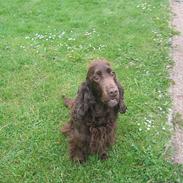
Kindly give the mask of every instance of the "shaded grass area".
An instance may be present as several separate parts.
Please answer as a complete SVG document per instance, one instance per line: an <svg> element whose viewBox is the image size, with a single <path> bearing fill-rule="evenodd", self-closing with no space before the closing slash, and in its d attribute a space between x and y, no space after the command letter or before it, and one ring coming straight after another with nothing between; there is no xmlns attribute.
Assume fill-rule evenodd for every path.
<svg viewBox="0 0 183 183"><path fill-rule="evenodd" d="M68 0L61 0L46 1L35 0L27 1L17 0L13 2L9 0L5 1L0 0L0 111L0 182L104 182L129 182L183 182L181 168L171 164L170 160L166 160L164 156L164 150L169 139L170 130L166 123L168 110L170 106L170 102L167 92L169 84L167 66L171 63L168 56L169 38L172 34L168 27L168 2L156 0L151 1L139 0L128 1L120 0L109 1L105 0L97 1L80 0L75 2ZM91 156L87 162L82 166L71 163L68 156L67 141L60 133L59 129L69 118L69 112L63 105L61 98L63 94L71 97L75 96L79 85L85 77L89 60L103 57L109 59L120 80L124 84L126 101L128 108L128 113L119 117L116 143L109 152L110 158L104 162L98 160L96 156Z"/></svg>

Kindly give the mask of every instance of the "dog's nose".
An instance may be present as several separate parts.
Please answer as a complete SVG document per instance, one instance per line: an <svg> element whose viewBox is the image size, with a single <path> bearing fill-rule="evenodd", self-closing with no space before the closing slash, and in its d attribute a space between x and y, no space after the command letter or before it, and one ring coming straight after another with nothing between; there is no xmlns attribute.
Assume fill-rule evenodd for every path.
<svg viewBox="0 0 183 183"><path fill-rule="evenodd" d="M109 90L109 94L111 97L115 97L117 95L118 91L116 88L112 88Z"/></svg>

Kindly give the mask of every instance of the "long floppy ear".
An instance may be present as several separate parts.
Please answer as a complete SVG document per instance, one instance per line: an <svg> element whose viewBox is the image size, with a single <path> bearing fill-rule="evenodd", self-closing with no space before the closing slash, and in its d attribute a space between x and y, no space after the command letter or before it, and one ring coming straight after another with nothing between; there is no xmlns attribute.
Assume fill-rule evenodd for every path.
<svg viewBox="0 0 183 183"><path fill-rule="evenodd" d="M117 86L118 86L119 94L119 112L121 113L125 113L127 109L127 108L124 102L124 90L120 83L118 83L120 82L116 80Z"/></svg>
<svg viewBox="0 0 183 183"><path fill-rule="evenodd" d="M90 84L88 80L86 80L81 86L78 92L78 94L76 100L75 108L74 112L76 116L75 117L79 119L83 117L88 111L89 110L89 106L91 105L93 97L92 96L91 88Z"/></svg>

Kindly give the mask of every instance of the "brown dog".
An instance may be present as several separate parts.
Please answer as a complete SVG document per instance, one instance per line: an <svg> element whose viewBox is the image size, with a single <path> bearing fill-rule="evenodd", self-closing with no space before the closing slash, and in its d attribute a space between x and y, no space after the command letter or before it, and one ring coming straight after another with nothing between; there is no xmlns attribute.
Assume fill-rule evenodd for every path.
<svg viewBox="0 0 183 183"><path fill-rule="evenodd" d="M124 92L123 88L117 80L115 74L112 70L110 65L107 61L103 60L97 60L92 63L89 68L87 74L86 81L82 83L75 100L69 99L64 98L65 105L72 109L70 122L66 124L61 130L63 134L67 135L69 138L70 154L71 160L81 162L85 161L88 155L93 153L98 154L101 159L107 159L107 148L114 143L115 137L115 133L116 123L118 112L125 113L126 109L123 96Z"/></svg>

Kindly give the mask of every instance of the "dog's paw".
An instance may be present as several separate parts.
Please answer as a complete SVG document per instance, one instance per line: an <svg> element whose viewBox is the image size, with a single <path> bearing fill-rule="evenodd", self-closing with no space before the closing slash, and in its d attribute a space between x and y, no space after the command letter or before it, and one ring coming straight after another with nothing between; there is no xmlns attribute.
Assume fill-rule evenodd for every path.
<svg viewBox="0 0 183 183"><path fill-rule="evenodd" d="M108 159L108 157L107 153L102 153L100 156L101 161L102 160L104 160Z"/></svg>
<svg viewBox="0 0 183 183"><path fill-rule="evenodd" d="M83 158L79 157L75 157L71 160L73 160L73 162L81 164L85 162L86 160Z"/></svg>
<svg viewBox="0 0 183 183"><path fill-rule="evenodd" d="M86 159L83 155L84 154L81 153L77 154L73 156L71 156L71 158L73 162L82 164L83 163L87 160Z"/></svg>

